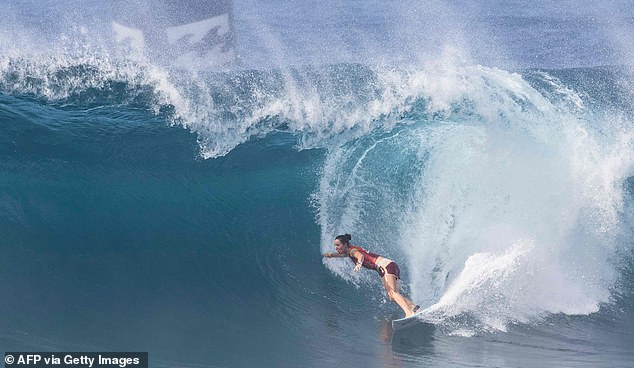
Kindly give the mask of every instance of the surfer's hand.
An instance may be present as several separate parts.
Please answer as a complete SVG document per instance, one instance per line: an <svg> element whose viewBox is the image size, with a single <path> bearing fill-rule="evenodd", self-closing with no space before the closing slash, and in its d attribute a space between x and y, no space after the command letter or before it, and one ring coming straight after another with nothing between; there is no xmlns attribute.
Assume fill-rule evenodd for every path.
<svg viewBox="0 0 634 368"><path fill-rule="evenodd" d="M323 253L322 256L327 258L331 258L331 254L329 253Z"/></svg>
<svg viewBox="0 0 634 368"><path fill-rule="evenodd" d="M355 267L354 270L355 271L359 271L361 269L362 265L362 263L358 262Z"/></svg>

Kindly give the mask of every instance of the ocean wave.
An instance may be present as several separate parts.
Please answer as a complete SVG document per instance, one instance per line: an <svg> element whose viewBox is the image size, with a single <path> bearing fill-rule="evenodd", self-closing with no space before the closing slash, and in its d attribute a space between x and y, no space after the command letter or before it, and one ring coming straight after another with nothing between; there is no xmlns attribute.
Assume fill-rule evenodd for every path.
<svg viewBox="0 0 634 368"><path fill-rule="evenodd" d="M576 81L605 71L592 69L575 72L530 71L523 73L445 62L407 69L350 64L300 67L282 70L241 70L219 73L195 73L171 71L140 62L121 63L95 57L41 61L5 58L0 65L0 90L17 98L28 96L63 111L88 111L95 116L110 116L116 108L124 111L119 122L126 121L126 111L140 110L147 112L143 125L159 114L166 125L179 126L196 133L200 156L210 159L228 154L243 143L282 131L295 137L283 142L299 149L320 148L326 152L318 189L312 197L322 234L322 244L330 244L333 235L350 231L364 245L405 265L409 291L418 303L433 304L440 317L454 322L466 314L478 322L457 326L457 331L504 330L509 323L534 321L552 313L589 314L610 302L619 279L622 256L630 250L631 229L624 225L631 198L625 187L634 167L634 135L626 101L620 105L601 103L606 88ZM351 274L343 263L326 264L336 274L355 283L368 283L369 275ZM627 82L617 87L627 91Z"/></svg>
<svg viewBox="0 0 634 368"><path fill-rule="evenodd" d="M625 189L626 180L633 174L634 137L632 121L626 114L608 109L597 111L589 96L581 94L558 78L542 72L532 75L542 81L529 83L521 75L493 69L474 67L447 74L436 73L431 84L421 84L427 95L426 115L422 115L416 124L385 139L375 134L374 139L356 140L329 150L316 199L324 241L338 233L350 232L365 246L407 265L407 278L413 298L419 303L431 304L438 315L454 322L457 316L468 315L478 322L456 327L460 330L504 330L511 323L536 321L551 313L586 314L597 312L602 304L611 302L611 293L619 278L619 269L625 260L620 254L630 248L631 232L627 226L627 214L632 198ZM344 268L329 264L334 273L350 278Z"/></svg>

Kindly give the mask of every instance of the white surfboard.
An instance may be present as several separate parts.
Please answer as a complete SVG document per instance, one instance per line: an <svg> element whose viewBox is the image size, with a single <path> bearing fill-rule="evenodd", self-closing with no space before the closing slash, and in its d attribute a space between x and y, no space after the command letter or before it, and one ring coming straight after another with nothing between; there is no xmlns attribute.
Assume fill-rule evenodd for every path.
<svg viewBox="0 0 634 368"><path fill-rule="evenodd" d="M429 310L429 308L422 310L420 310L412 316L399 319L392 320L392 327L394 331L401 330L421 323L434 324L427 318L427 313Z"/></svg>

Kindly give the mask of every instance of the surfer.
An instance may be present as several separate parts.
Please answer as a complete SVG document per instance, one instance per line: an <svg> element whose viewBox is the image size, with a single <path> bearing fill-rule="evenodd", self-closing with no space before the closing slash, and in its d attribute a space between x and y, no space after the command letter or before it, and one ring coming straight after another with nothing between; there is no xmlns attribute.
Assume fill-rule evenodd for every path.
<svg viewBox="0 0 634 368"><path fill-rule="evenodd" d="M385 288L388 298L399 305L404 312L406 318L413 315L421 308L417 305L414 305L411 301L399 293L397 286L397 282L400 278L400 270L397 264L391 260L374 253L372 253L358 246L350 245L351 234L337 235L334 241L334 245L337 253L325 253L321 255L328 258L337 257L349 257L355 265L354 271L359 271L361 267L377 271Z"/></svg>

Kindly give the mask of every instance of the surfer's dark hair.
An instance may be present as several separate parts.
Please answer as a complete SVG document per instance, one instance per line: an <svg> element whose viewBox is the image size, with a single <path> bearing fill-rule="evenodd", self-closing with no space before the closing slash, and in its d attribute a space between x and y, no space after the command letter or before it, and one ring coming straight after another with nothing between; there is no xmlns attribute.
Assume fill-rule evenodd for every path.
<svg viewBox="0 0 634 368"><path fill-rule="evenodd" d="M343 244L349 244L349 243L352 238L353 237L349 234L346 234L342 235L338 235L335 239L340 241Z"/></svg>

